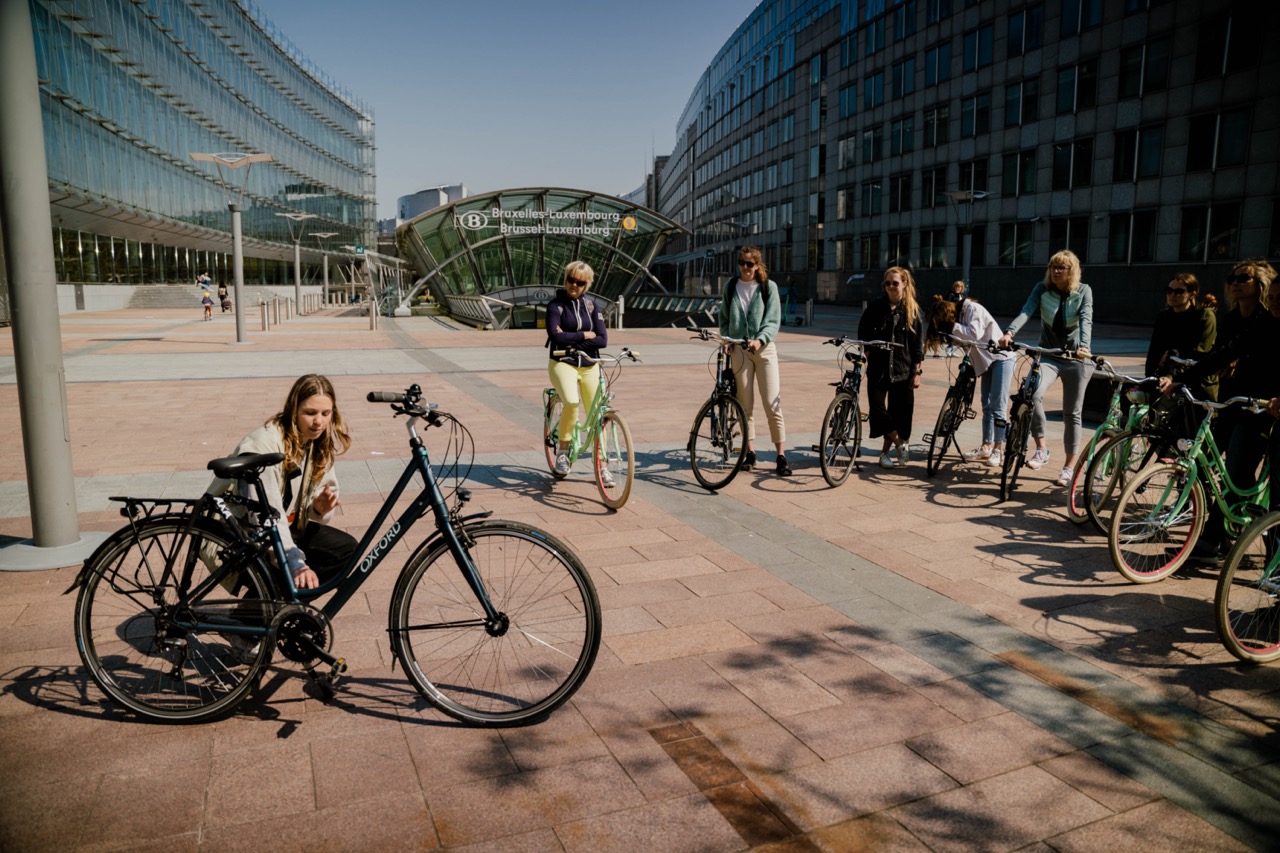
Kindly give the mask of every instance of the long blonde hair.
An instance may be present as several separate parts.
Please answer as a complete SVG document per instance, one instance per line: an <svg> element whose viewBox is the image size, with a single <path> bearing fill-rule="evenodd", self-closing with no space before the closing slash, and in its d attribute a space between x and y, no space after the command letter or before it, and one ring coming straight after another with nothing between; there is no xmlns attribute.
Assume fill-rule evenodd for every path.
<svg viewBox="0 0 1280 853"><path fill-rule="evenodd" d="M921 313L917 299L915 282L910 270L904 267L895 266L886 269L882 280L887 279L891 274L898 273L903 279L905 285L902 300L908 327L914 326Z"/></svg>
<svg viewBox="0 0 1280 853"><path fill-rule="evenodd" d="M1082 268L1078 256L1070 250L1064 249L1051 256L1047 265L1044 280L1045 287L1057 290L1052 281L1051 268L1056 264L1062 264L1068 267L1068 292L1074 291L1079 287L1082 277Z"/></svg>
<svg viewBox="0 0 1280 853"><path fill-rule="evenodd" d="M307 374L296 380L287 397L283 409L265 423L279 427L283 435L285 459L284 466L286 476L301 469L306 455L306 442L299 436L297 425L298 410L307 399L317 395L327 396L333 403L332 416L327 431L312 443L311 485L315 485L332 466L335 459L349 448L351 441L345 422L339 410L333 386L326 376L315 374Z"/></svg>

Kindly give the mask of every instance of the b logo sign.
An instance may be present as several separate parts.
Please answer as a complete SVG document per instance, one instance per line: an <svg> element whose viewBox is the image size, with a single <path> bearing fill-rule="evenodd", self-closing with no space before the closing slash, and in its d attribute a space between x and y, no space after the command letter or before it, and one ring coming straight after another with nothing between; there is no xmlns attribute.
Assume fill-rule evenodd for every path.
<svg viewBox="0 0 1280 853"><path fill-rule="evenodd" d="M478 211L465 212L458 217L461 226L469 230L479 230L488 227L489 223L487 215Z"/></svg>

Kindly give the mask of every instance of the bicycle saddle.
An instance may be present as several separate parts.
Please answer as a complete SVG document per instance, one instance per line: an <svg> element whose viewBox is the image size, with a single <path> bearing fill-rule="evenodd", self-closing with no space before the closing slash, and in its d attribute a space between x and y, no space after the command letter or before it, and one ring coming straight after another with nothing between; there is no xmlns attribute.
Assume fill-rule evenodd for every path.
<svg viewBox="0 0 1280 853"><path fill-rule="evenodd" d="M226 479L245 479L246 475L257 474L267 467L279 464L283 461L285 455L279 452L263 454L244 454L237 456L220 458L212 460L208 463L207 468L215 473L218 477Z"/></svg>

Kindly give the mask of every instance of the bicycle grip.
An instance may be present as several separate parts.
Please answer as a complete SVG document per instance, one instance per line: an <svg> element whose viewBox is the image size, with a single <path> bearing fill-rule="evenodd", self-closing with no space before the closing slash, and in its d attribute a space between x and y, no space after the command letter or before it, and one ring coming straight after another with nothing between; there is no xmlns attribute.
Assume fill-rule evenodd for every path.
<svg viewBox="0 0 1280 853"><path fill-rule="evenodd" d="M367 401L374 403L401 403L405 402L405 396L404 392L370 391L367 395Z"/></svg>

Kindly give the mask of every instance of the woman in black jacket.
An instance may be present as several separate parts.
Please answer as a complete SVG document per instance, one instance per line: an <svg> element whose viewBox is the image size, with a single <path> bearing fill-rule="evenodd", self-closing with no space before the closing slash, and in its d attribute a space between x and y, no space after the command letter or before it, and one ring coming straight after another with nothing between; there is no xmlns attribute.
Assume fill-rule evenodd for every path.
<svg viewBox="0 0 1280 853"><path fill-rule="evenodd" d="M1166 286L1167 308L1157 315L1145 365L1145 376L1157 376L1164 369L1166 357L1172 353L1185 358L1195 359L1212 350L1217 338L1216 314L1211 308L1196 305L1199 285L1195 276L1189 273L1178 273ZM1198 397L1217 400L1218 377L1210 377L1191 391Z"/></svg>
<svg viewBox="0 0 1280 853"><path fill-rule="evenodd" d="M886 294L868 306L859 323L858 333L859 339L891 341L900 345L888 351L876 348L869 349L867 379L870 438L884 436L880 464L882 468L901 468L906 466L909 456L908 444L911 433L914 408L914 392L920 385L924 358L922 313L917 302L915 284L910 271L902 267L892 267L885 271L883 283Z"/></svg>

